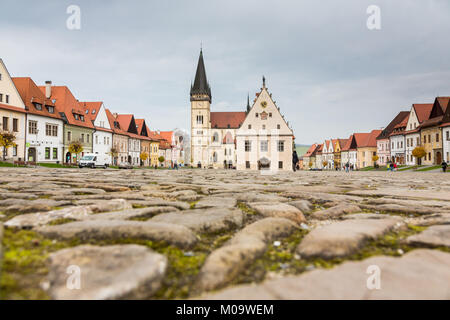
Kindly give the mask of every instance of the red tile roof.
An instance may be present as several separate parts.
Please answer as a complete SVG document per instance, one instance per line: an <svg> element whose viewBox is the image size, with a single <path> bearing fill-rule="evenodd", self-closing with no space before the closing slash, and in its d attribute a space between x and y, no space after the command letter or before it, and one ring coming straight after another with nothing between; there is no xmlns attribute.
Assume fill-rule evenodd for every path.
<svg viewBox="0 0 450 320"><path fill-rule="evenodd" d="M310 146L310 147L304 155L304 157L310 157L314 151L315 151L318 146L317 144L314 144Z"/></svg>
<svg viewBox="0 0 450 320"><path fill-rule="evenodd" d="M354 133L353 136L355 140L357 149L358 148L366 146L365 145L365 143L369 136L369 133Z"/></svg>
<svg viewBox="0 0 450 320"><path fill-rule="evenodd" d="M353 140L353 135L350 135L350 136L347 140L345 144L341 149L341 151L349 151L351 147L351 144Z"/></svg>
<svg viewBox="0 0 450 320"><path fill-rule="evenodd" d="M314 150L314 155L317 154L322 154L324 144L323 146L323 144L319 144L315 151Z"/></svg>
<svg viewBox="0 0 450 320"><path fill-rule="evenodd" d="M409 113L401 122L394 126L396 127L393 128L404 128L405 126L405 129L408 122L409 118Z"/></svg>
<svg viewBox="0 0 450 320"><path fill-rule="evenodd" d="M371 132L366 134L367 135L365 139L360 146L359 144L358 147L377 147L376 138L381 132L383 130L372 130Z"/></svg>
<svg viewBox="0 0 450 320"><path fill-rule="evenodd" d="M26 107L27 113L58 119L62 119L59 113L56 109L53 102L45 97L45 95L39 88L31 78L27 77L16 77L12 79ZM41 110L37 110L33 102L41 104L42 106ZM50 106L54 108L54 112L50 113L46 106Z"/></svg>
<svg viewBox="0 0 450 320"><path fill-rule="evenodd" d="M450 101L450 97L436 97L437 102L438 100L439 106L440 106L443 113L445 113L446 110L448 106Z"/></svg>
<svg viewBox="0 0 450 320"><path fill-rule="evenodd" d="M163 150L170 149L171 149L171 144L166 140L161 140L159 145L159 149L165 149Z"/></svg>
<svg viewBox="0 0 450 320"><path fill-rule="evenodd" d="M80 102L80 104L83 108L83 109L88 111L87 115L91 118L92 121L96 121L95 120L101 107L103 103L104 102Z"/></svg>
<svg viewBox="0 0 450 320"><path fill-rule="evenodd" d="M128 133L127 131L122 129L120 126L119 122L117 121L116 120L115 116L111 113L109 109L105 109L108 119L110 126L115 134L126 135L127 137Z"/></svg>
<svg viewBox="0 0 450 320"><path fill-rule="evenodd" d="M210 113L211 121L211 128L232 128L236 129L239 128L244 121L246 116L246 112L212 112Z"/></svg>
<svg viewBox="0 0 450 320"><path fill-rule="evenodd" d="M4 104L0 104L0 109L6 109L12 111L20 112L22 113L26 113L26 110L22 108L17 107Z"/></svg>
<svg viewBox="0 0 450 320"><path fill-rule="evenodd" d="M161 131L159 135L161 136L161 138L167 141L172 145L172 141L173 131Z"/></svg>
<svg viewBox="0 0 450 320"><path fill-rule="evenodd" d="M58 112L63 112L69 124L71 125L94 129L92 122L86 115L85 109L81 107L78 100L74 97L72 93L67 86L51 86L51 95L50 99L55 100L55 106ZM39 89L45 94L46 86L39 86ZM75 119L74 114L78 115L80 119ZM80 117L81 115L84 119L84 122Z"/></svg>
<svg viewBox="0 0 450 320"><path fill-rule="evenodd" d="M430 115L431 110L433 106L432 102L431 104L413 104L413 107L414 109L419 122L419 124L428 119Z"/></svg>

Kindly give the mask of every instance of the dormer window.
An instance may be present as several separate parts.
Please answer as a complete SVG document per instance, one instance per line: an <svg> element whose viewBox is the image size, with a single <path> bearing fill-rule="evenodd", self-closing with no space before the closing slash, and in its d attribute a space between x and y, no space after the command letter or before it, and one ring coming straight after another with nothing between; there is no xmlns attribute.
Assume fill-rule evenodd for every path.
<svg viewBox="0 0 450 320"><path fill-rule="evenodd" d="M49 113L54 113L54 107L52 106L46 106Z"/></svg>
<svg viewBox="0 0 450 320"><path fill-rule="evenodd" d="M85 112L87 115L89 112L88 108Z"/></svg>
<svg viewBox="0 0 450 320"><path fill-rule="evenodd" d="M84 122L84 116L82 115L80 115L80 120Z"/></svg>
<svg viewBox="0 0 450 320"><path fill-rule="evenodd" d="M42 104L36 103L34 103L35 108L38 110L42 110Z"/></svg>
<svg viewBox="0 0 450 320"><path fill-rule="evenodd" d="M92 111L92 114L95 114L96 112L96 110L94 108Z"/></svg>
<svg viewBox="0 0 450 320"><path fill-rule="evenodd" d="M73 114L75 119L78 120L79 118L78 114Z"/></svg>

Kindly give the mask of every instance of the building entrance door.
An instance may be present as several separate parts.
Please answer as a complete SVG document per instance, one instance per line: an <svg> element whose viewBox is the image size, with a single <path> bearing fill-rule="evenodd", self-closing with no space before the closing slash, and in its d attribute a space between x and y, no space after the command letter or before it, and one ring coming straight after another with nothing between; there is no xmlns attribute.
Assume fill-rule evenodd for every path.
<svg viewBox="0 0 450 320"><path fill-rule="evenodd" d="M33 147L28 149L28 162L36 162L36 149Z"/></svg>

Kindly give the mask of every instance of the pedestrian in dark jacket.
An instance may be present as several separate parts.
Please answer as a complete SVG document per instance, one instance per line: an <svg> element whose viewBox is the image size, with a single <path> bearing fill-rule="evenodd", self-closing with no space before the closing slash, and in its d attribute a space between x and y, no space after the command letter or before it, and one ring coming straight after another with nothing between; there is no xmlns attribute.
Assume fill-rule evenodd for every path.
<svg viewBox="0 0 450 320"><path fill-rule="evenodd" d="M297 165L297 164L299 160L298 157L296 150L294 150L292 159L293 165L293 170L295 173Z"/></svg>
<svg viewBox="0 0 450 320"><path fill-rule="evenodd" d="M448 165L447 166L447 162L444 161L446 160L444 160L441 165L442 167L443 172L446 172L446 169Z"/></svg>

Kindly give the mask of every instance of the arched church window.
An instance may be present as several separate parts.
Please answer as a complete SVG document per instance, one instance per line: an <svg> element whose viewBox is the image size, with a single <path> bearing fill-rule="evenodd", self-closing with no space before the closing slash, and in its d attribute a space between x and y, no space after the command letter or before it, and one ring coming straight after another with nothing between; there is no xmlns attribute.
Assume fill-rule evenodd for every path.
<svg viewBox="0 0 450 320"><path fill-rule="evenodd" d="M217 131L215 134L214 132L213 138L213 142L215 142L219 141L219 137Z"/></svg>
<svg viewBox="0 0 450 320"><path fill-rule="evenodd" d="M215 151L213 154L213 160L215 164L217 161L217 154Z"/></svg>

